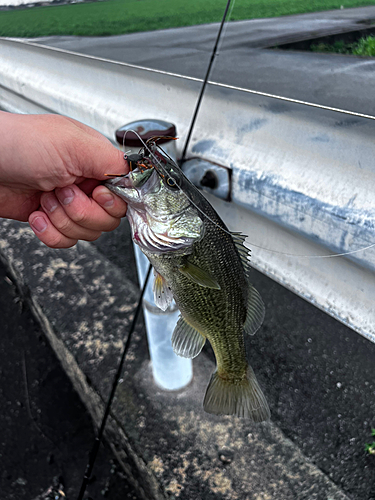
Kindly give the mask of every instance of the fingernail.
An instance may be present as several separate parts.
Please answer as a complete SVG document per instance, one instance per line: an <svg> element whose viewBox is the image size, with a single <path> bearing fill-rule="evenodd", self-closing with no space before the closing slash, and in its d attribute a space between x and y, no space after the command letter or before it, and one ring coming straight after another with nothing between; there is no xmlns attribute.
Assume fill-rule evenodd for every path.
<svg viewBox="0 0 375 500"><path fill-rule="evenodd" d="M47 227L47 223L45 221L43 217L35 217L30 223L33 229L37 232L41 233L45 231Z"/></svg>
<svg viewBox="0 0 375 500"><path fill-rule="evenodd" d="M108 208L114 205L114 196L108 193L109 194L99 194L96 199L97 199L97 202L104 207Z"/></svg>
<svg viewBox="0 0 375 500"><path fill-rule="evenodd" d="M56 190L56 194L59 200L63 205L67 205L71 203L73 201L74 197L74 190L68 187L67 187L57 190Z"/></svg>
<svg viewBox="0 0 375 500"><path fill-rule="evenodd" d="M47 211L51 213L57 208L58 204L58 203L54 195L47 195L49 196L45 196L43 200L43 206Z"/></svg>

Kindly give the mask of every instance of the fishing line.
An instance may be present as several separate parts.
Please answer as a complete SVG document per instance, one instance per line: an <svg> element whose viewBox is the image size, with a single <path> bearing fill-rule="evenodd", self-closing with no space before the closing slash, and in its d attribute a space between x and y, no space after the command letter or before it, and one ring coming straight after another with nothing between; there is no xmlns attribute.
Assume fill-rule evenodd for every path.
<svg viewBox="0 0 375 500"><path fill-rule="evenodd" d="M220 55L220 51L223 45L224 40L226 36L227 31L232 14L233 9L235 4L235 0L233 0L229 9L229 11L227 15L226 23L224 25L221 37L221 39L218 44L218 48L216 54L216 55ZM210 83L209 80L208 83Z"/></svg>
<svg viewBox="0 0 375 500"><path fill-rule="evenodd" d="M358 249L346 252L333 254L321 255L317 255L295 254L269 249L251 242L248 244L252 247L255 247L270 253L291 257L315 259L339 257L352 255L375 247L375 243ZM221 226L202 210L176 182L176 185L179 190L188 200L204 217L221 230L233 238L238 239L236 235ZM140 141L143 145L144 149L148 151L153 160L154 164L156 170L160 169L163 173L162 175L166 177L171 176L165 168L160 160L153 152L136 131L129 129L124 133L131 132L137 135ZM157 146L164 154L181 172L180 172L188 182L190 182L176 163L164 150L161 146ZM244 247L250 251L250 248Z"/></svg>
<svg viewBox="0 0 375 500"><path fill-rule="evenodd" d="M112 387L111 393L107 404L98 435L95 440L86 469L79 494L76 500L82 500L95 463L104 432L104 429L107 421L114 396L116 390L130 342L131 337L142 306L142 300L148 281L152 266L149 265L147 273L140 295L139 300L130 330L124 347L119 365ZM199 108L207 82L220 38L231 0L228 0L220 27L214 48L211 57L210 63L201 90L190 128L187 140L185 144L183 158L186 151L194 124L198 113ZM149 151L153 158L160 162L136 132L134 131L144 145ZM125 139L127 131L125 131L123 142L123 146L125 150Z"/></svg>
<svg viewBox="0 0 375 500"><path fill-rule="evenodd" d="M122 353L121 357L113 383L111 391L105 410L99 431L89 456L89 460L86 469L82 482L79 494L76 500L82 500L88 484L96 459L103 436L105 427L113 400L121 374L126 356L130 345L130 341L136 325L142 305L142 301L146 286L151 270L151 266L149 266L145 280L144 286L142 287L137 306Z"/></svg>
<svg viewBox="0 0 375 500"><path fill-rule="evenodd" d="M345 256L351 255L375 247L375 243L359 249L351 251L341 253L324 255L314 255L294 254L278 251L266 248L255 244L250 241L249 245L271 253L292 257L305 258L317 259L324 258L329 258ZM228 234L233 238L236 239L236 236L232 233L219 225L218 223L213 220L199 207L191 199L182 189L178 186L180 190L195 208L206 217L209 221L215 225L224 232ZM246 238L248 236L242 235ZM249 251L252 250L248 248Z"/></svg>
<svg viewBox="0 0 375 500"><path fill-rule="evenodd" d="M359 249L351 251L341 253L324 255L314 255L294 254L268 249L259 245L250 242L249 245L271 253L292 257L305 258L317 259L324 258L329 258L345 256L351 255L375 247L375 243ZM236 235L222 227L216 222L209 217L186 193L178 186L179 189L194 207L208 219L212 223L224 232L228 234L233 238L236 239ZM246 238L248 236L242 235ZM250 251L251 249L245 247Z"/></svg>
<svg viewBox="0 0 375 500"><path fill-rule="evenodd" d="M118 384L129 347L131 338L135 328L142 306L142 302L152 267L153 266L149 265L143 286L140 293L139 299L134 316L122 353L121 357L113 383L111 391L104 413L98 434L93 445L86 468L77 500L82 500L86 490L97 456L104 433L105 426L108 419L110 410ZM184 147L181 159L181 163L184 161L191 136L198 114L203 96L218 48L225 23L232 0L228 0L225 9L211 57L194 112ZM343 256L348 255L374 247L374 244L367 247L350 252L339 254L320 256L313 256L295 255L267 249L254 244L251 245L269 252L299 257L319 258ZM177 183L178 188L195 208L212 223L233 238L237 237L214 221L198 207L182 189ZM169 174L163 166L161 162L142 139L137 132L132 131L137 135L143 144L160 168L168 176ZM123 136L123 147L125 150L125 140L128 129ZM229 14L229 18L233 10L234 0ZM257 94L267 95L260 92L252 91ZM163 151L174 164L176 163ZM335 108L327 108L336 111L340 111ZM273 95L266 94L270 97L277 97ZM282 99L292 101L292 99L284 98ZM374 118L366 115L361 115L370 118ZM305 102L299 101L300 103L305 104Z"/></svg>
<svg viewBox="0 0 375 500"><path fill-rule="evenodd" d="M267 252L293 257L304 258L316 259L329 258L345 256L351 255L360 252L370 249L375 247L375 243L359 249L351 251L340 253L335 254L319 255L311 255L299 254L295 254L284 252L268 249L250 242L250 246L261 249Z"/></svg>
<svg viewBox="0 0 375 500"><path fill-rule="evenodd" d="M315 255L295 254L268 249L259 245L249 242L250 246L258 248L268 252L286 256L315 259L320 258L329 258L345 256L351 255L356 253L370 249L375 247L375 243L359 249L342 253L322 255ZM242 239L237 237L241 235L241 233L235 234L227 230L221 226L215 221L208 216L183 190L176 182L176 184L179 190L200 213L212 223L220 229L235 239ZM140 138L142 142L151 154L156 162L160 165L157 165L162 169L165 175L169 175L159 159L155 156L144 142ZM179 168L171 157L159 146L158 146L169 159L173 163ZM182 172L181 172L184 177L190 182ZM252 250L248 248L249 251Z"/></svg>

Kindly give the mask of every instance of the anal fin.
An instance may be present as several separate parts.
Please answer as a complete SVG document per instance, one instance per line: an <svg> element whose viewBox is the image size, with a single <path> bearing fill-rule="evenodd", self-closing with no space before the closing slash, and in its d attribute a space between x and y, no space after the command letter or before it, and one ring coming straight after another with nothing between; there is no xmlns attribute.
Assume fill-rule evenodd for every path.
<svg viewBox="0 0 375 500"><path fill-rule="evenodd" d="M265 307L262 299L258 291L249 283L248 297L247 310L247 314L246 319L244 325L244 332L249 335L253 335L260 327L263 322L265 314Z"/></svg>
<svg viewBox="0 0 375 500"><path fill-rule="evenodd" d="M186 322L182 316L180 316L172 336L172 346L175 353L180 356L187 358L193 358L197 356L201 351L204 345L206 340L204 336L200 334L197 330Z"/></svg>

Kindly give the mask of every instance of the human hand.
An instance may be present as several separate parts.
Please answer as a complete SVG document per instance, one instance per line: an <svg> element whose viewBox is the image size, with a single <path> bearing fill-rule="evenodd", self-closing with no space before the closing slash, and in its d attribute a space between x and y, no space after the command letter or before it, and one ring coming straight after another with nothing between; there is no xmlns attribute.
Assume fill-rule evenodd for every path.
<svg viewBox="0 0 375 500"><path fill-rule="evenodd" d="M0 152L0 216L28 222L38 238L48 246L55 248L67 248L75 245L78 239L92 241L98 238L102 231L109 231L115 229L126 212L126 204L118 197L113 195L101 182L106 179L105 173L115 173L122 174L128 172L128 166L123 158L123 154L98 132L75 120L57 115L17 115L0 111Z"/></svg>

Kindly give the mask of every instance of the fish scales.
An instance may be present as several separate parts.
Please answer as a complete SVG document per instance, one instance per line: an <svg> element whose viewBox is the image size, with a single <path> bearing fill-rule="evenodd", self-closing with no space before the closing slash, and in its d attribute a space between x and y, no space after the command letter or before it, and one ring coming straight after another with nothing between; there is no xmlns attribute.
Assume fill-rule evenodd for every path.
<svg viewBox="0 0 375 500"><path fill-rule="evenodd" d="M192 253L188 256L165 258L153 258L152 254L148 254L149 260L171 286L176 303L186 320L208 338L214 350L218 365L219 373L221 366L226 373L232 373L238 378L239 359L245 358L245 351L242 331L246 315L247 286L241 262L230 237L226 235L211 223L209 223L204 236L202 240L194 244ZM221 289L207 289L193 282L180 273L174 270L182 265L187 258L200 268L215 276ZM223 245L223 239L228 241ZM214 251L211 250L214 243Z"/></svg>
<svg viewBox="0 0 375 500"><path fill-rule="evenodd" d="M208 338L216 357L217 369L212 375L204 400L204 411L216 414L230 414L248 418L256 422L267 420L269 416L268 405L251 368L247 363L243 331L253 334L262 322L265 308L257 291L249 284L245 262L247 255L244 247L237 243L217 213L200 192L191 184L178 167L158 151L156 159L146 153L141 167L133 170L126 176L108 181L106 185L128 203L128 214L134 240L149 259L156 273L154 287L155 303L164 310L173 298L182 313L172 337L173 348L177 354L189 357L197 356Z"/></svg>

